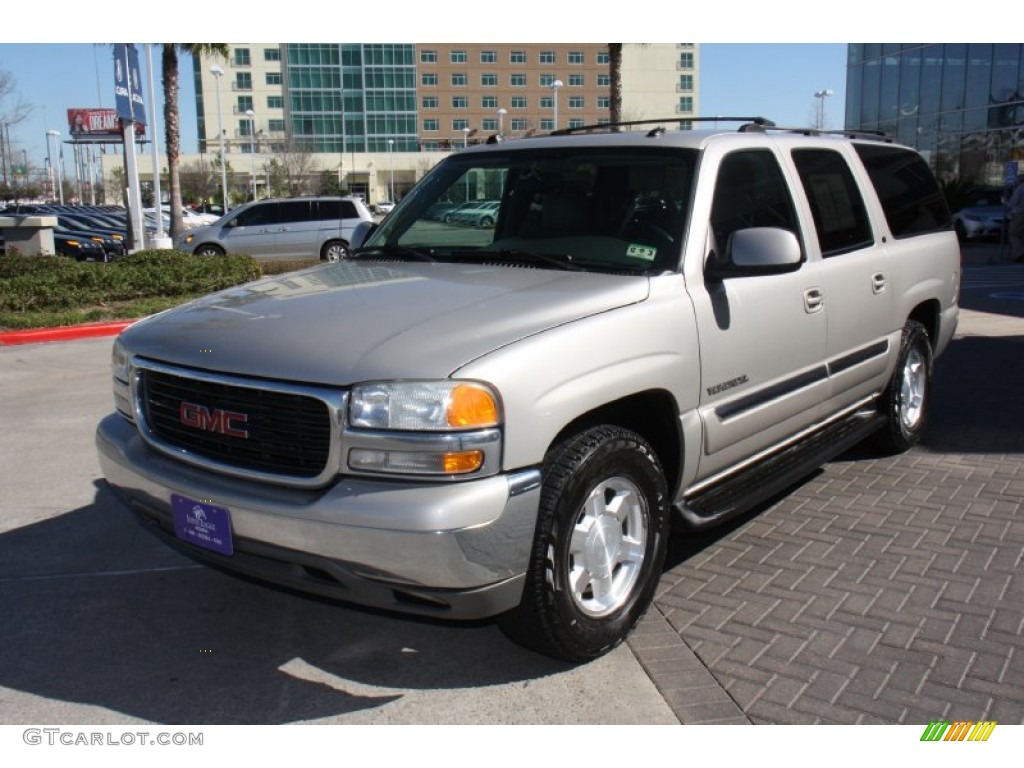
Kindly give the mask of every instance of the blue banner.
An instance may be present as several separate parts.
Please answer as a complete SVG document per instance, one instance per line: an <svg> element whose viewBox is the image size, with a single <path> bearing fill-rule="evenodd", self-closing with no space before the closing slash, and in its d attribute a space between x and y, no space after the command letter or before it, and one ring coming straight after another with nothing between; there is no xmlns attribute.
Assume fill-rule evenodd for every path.
<svg viewBox="0 0 1024 768"><path fill-rule="evenodd" d="M141 75L139 71L138 55L134 44L114 44L115 83L115 108L119 119L146 125L145 107L142 89Z"/></svg>

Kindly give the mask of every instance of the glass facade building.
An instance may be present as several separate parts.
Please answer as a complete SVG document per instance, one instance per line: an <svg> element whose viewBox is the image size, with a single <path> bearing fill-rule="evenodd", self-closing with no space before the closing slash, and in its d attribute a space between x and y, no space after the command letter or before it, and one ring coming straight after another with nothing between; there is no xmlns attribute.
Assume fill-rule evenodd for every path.
<svg viewBox="0 0 1024 768"><path fill-rule="evenodd" d="M415 46L407 44L285 44L284 48L284 88L294 139L311 152L361 152L414 151L418 150Z"/></svg>
<svg viewBox="0 0 1024 768"><path fill-rule="evenodd" d="M1002 184L1007 162L1024 158L1024 44L962 43L929 44L895 43L887 44L852 44L847 47L846 129L884 132L899 142L919 149L943 181L957 179L976 184Z"/></svg>

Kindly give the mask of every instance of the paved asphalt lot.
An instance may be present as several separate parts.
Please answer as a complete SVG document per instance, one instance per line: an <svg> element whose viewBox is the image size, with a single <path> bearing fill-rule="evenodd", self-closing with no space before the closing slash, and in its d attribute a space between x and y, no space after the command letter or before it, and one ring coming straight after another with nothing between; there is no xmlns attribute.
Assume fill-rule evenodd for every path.
<svg viewBox="0 0 1024 768"><path fill-rule="evenodd" d="M986 264L996 245L966 270L961 333L937 366L931 427L923 445L901 457L880 458L862 450L851 452L729 528L696 538L675 538L655 606L628 645L592 664L573 668L520 650L487 623L454 626L391 616L292 595L203 568L163 547L114 504L100 479L92 438L95 423L111 409L107 367L108 339L0 348L0 462L5 478L0 517L0 724L471 723L912 723L956 719L1024 723L1024 515L1024 429L1024 266Z"/></svg>

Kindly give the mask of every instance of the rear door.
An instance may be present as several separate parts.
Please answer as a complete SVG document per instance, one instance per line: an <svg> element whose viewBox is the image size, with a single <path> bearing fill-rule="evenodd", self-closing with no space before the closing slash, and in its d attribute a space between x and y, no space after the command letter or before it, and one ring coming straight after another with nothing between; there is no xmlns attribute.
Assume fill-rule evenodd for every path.
<svg viewBox="0 0 1024 768"><path fill-rule="evenodd" d="M866 175L859 179L842 148L809 147L793 149L790 153L813 219L813 236L808 237L809 247L821 257L823 294L828 314L827 360L831 382L831 398L825 409L836 412L885 386L892 349L890 336L894 329L894 297L889 256L882 241L874 232L861 191L869 185Z"/></svg>
<svg viewBox="0 0 1024 768"><path fill-rule="evenodd" d="M310 258L319 256L320 234L319 236L320 224L316 216L316 201L309 199L297 199L280 202L280 220L276 235L276 254L283 258Z"/></svg>

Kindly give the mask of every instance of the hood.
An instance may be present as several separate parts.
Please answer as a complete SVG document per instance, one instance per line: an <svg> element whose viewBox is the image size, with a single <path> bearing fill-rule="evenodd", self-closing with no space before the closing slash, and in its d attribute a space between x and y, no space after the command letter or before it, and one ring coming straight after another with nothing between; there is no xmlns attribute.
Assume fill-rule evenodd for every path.
<svg viewBox="0 0 1024 768"><path fill-rule="evenodd" d="M333 385L388 378L443 378L467 363L504 345L578 319L645 300L649 289L648 278L501 266L412 263L359 262L330 264L237 287L140 321L124 331L121 337L129 352L165 362L234 374Z"/></svg>

